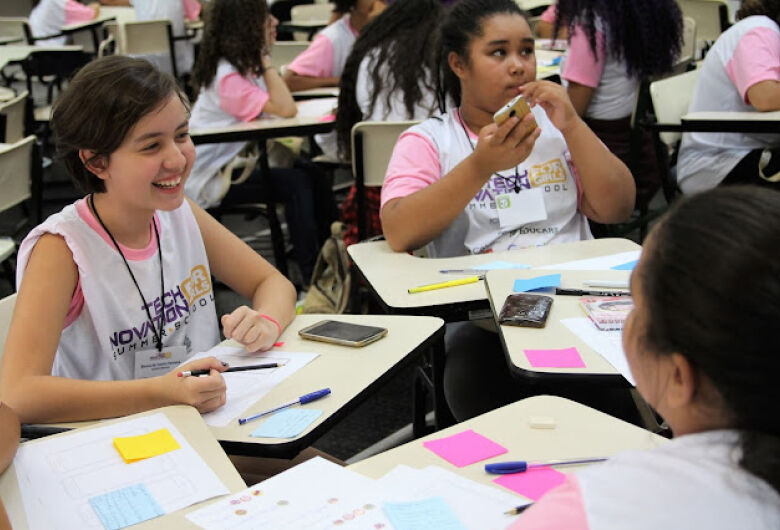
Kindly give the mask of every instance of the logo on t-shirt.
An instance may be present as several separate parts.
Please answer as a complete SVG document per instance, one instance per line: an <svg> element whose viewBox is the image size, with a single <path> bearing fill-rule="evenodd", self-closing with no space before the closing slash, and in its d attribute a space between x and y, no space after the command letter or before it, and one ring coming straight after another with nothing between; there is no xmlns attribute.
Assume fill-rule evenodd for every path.
<svg viewBox="0 0 780 530"><path fill-rule="evenodd" d="M540 187L555 183L562 183L567 180L567 176L563 162L560 157L543 163L531 166L530 171L530 179L532 187Z"/></svg>

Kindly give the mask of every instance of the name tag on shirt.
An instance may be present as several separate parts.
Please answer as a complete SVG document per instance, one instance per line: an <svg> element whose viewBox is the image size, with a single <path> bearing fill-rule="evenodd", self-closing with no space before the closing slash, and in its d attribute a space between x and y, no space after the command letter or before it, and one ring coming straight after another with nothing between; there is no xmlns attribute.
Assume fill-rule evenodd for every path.
<svg viewBox="0 0 780 530"><path fill-rule="evenodd" d="M548 216L546 209L544 198L544 191L540 188L532 188L516 193L508 193L497 196L495 200L500 226L502 230L508 230L516 228L526 224L547 220Z"/></svg>
<svg viewBox="0 0 780 530"><path fill-rule="evenodd" d="M162 352L158 352L157 349L136 351L135 356L134 378L137 379L153 377L166 374L186 360L187 356L187 351L185 346L172 346L163 348Z"/></svg>

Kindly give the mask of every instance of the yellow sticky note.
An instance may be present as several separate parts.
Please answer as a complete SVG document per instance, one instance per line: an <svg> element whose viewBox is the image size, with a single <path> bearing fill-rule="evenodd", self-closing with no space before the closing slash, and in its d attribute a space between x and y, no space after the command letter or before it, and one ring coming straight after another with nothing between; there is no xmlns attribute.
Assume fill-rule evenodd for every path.
<svg viewBox="0 0 780 530"><path fill-rule="evenodd" d="M180 448L178 443L167 429L164 428L147 434L135 436L127 437L114 438L113 443L116 448L126 463L130 463L166 453Z"/></svg>

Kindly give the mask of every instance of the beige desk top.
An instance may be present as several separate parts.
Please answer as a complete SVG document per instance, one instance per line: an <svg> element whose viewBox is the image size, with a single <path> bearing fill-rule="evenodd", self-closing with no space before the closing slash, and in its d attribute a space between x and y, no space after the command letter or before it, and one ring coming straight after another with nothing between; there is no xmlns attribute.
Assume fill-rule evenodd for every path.
<svg viewBox="0 0 780 530"><path fill-rule="evenodd" d="M503 489L491 481L498 477L484 472L484 463L519 460L534 461L569 458L608 457L626 450L651 449L662 444L665 439L650 432L575 402L562 398L550 396L534 396L506 406L390 450L352 465L350 469L372 478L379 478L401 463L419 469L429 465L437 465L480 483ZM508 453L461 468L456 468L421 445L424 441L446 437L468 429L472 429L507 448ZM530 428L529 420L532 416L553 418L557 426L553 429ZM584 466L560 466L560 471L571 472Z"/></svg>
<svg viewBox="0 0 780 530"><path fill-rule="evenodd" d="M0 46L0 70L10 63L24 61L32 52L39 51L82 51L82 46L43 47L44 46L18 45L8 45Z"/></svg>
<svg viewBox="0 0 780 530"><path fill-rule="evenodd" d="M759 121L780 122L780 111L766 112L736 112L724 111L716 112L694 112L683 115L680 120L689 121L705 120L708 121L712 120L725 121Z"/></svg>
<svg viewBox="0 0 780 530"><path fill-rule="evenodd" d="M109 13L105 13L101 8L101 11L97 17L89 21L66 25L61 28L63 33L71 33L99 26L108 21L115 20L115 15Z"/></svg>
<svg viewBox="0 0 780 530"><path fill-rule="evenodd" d="M303 127L322 124L322 117L315 117L307 116L303 117L298 116L290 118L281 118L273 117L257 119L249 122L242 122L224 127L216 127L193 129L189 132L192 136L234 133L271 132L277 129L283 129L297 127Z"/></svg>
<svg viewBox="0 0 780 530"><path fill-rule="evenodd" d="M195 409L187 406L172 406L95 424L82 428L87 429L123 421L132 418L162 412L166 415L231 492L241 491L246 485ZM23 502L19 490L14 466L12 464L0 477L0 493L13 528L19 530L28 528ZM151 520L133 527L135 528L179 528L189 523L182 515L213 501L204 501L193 506L159 518ZM43 440L32 440L24 443L35 444ZM53 436L68 436L72 433L68 432Z"/></svg>
<svg viewBox="0 0 780 530"><path fill-rule="evenodd" d="M395 310L405 310L483 300L487 298L484 282L412 294L407 293L408 288L459 278L463 275L441 274L438 270L475 268L482 264L499 260L519 263L534 267L625 252L640 249L639 245L627 239L595 239L557 245L477 255L433 259L416 257L405 253L397 253L392 251L386 241L369 242L350 245L347 250L350 256L375 291L386 305Z"/></svg>
<svg viewBox="0 0 780 530"><path fill-rule="evenodd" d="M545 328L528 328L503 325L499 327L510 362L515 367L527 372L556 373L620 375L609 362L570 331L560 320L567 318L581 318L586 316L578 303L580 296L562 296L550 295L554 300ZM494 315L498 315L507 296L513 293L514 279L535 277L545 274L561 274L561 288L592 289L584 285L584 281L596 279L628 282L631 272L613 270L601 271L509 270L488 271L486 278L488 294ZM532 367L524 353L523 349L558 349L567 348L575 346L586 364L586 368L544 368Z"/></svg>

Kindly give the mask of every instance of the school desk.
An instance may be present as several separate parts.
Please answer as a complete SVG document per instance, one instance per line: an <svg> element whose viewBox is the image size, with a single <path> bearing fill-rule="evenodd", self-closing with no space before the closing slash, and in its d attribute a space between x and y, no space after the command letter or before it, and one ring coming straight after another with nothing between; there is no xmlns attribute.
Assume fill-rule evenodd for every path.
<svg viewBox="0 0 780 530"><path fill-rule="evenodd" d="M297 32L305 32L307 35L307 40L311 41L316 33L328 25L328 20L312 20L310 21L287 21L279 24L277 28L277 32L284 32L288 33Z"/></svg>
<svg viewBox="0 0 780 530"><path fill-rule="evenodd" d="M93 53L97 53L101 40L100 31L104 23L115 20L115 16L110 14L106 14L101 11L95 19L88 21L63 26L60 31L64 35L71 36L75 43L84 45L86 50L90 41L84 42L81 41L79 34L88 32L91 37L91 45L94 47L88 52Z"/></svg>
<svg viewBox="0 0 780 530"><path fill-rule="evenodd" d="M39 51L73 51L75 52L83 50L82 46L72 46L50 47L12 44L10 45L0 46L0 71L9 64L18 63L25 61L31 53Z"/></svg>
<svg viewBox="0 0 780 530"><path fill-rule="evenodd" d="M105 422L96 422L89 426L81 427L85 429L99 427L136 417L145 416L162 412L173 424L231 492L241 491L246 485L205 423L194 408L182 405L161 408ZM0 495L13 528L19 530L28 528L24 507L13 464L0 477ZM183 514L201 507L211 501L207 500L171 514L143 523L133 528L179 528L173 522L185 519ZM71 431L58 434L55 436L68 436L78 431ZM36 444L36 440L24 442L24 444Z"/></svg>
<svg viewBox="0 0 780 530"><path fill-rule="evenodd" d="M780 111L766 112L734 112L724 111L720 112L694 112L681 116L681 132L721 132L744 133L773 133L777 134L780 129Z"/></svg>
<svg viewBox="0 0 780 530"><path fill-rule="evenodd" d="M520 327L503 325L498 328L510 370L514 376L540 382L564 384L576 382L599 383L624 388L629 384L610 363L561 323L561 319L587 317L579 305L580 296L557 295L546 293L539 293L553 297L553 303L545 327L541 328ZM587 287L584 282L594 279L629 283L630 271L623 270L586 271L564 270L497 270L486 273L486 287L493 315L497 318L507 296L513 293L515 279L526 279L548 274L561 274L561 287L573 289L588 289L608 291L617 289ZM523 350L565 349L575 346L585 364L585 368L543 368L531 366Z"/></svg>
<svg viewBox="0 0 780 530"><path fill-rule="evenodd" d="M410 288L464 277L438 272L445 269L467 269L498 260L528 265L534 267L637 250L641 247L628 239L604 238L542 247L438 259L422 258L401 252L394 252L385 241L367 242L351 245L347 249L356 270L365 281L374 296L388 313L438 316L449 322L482 319L492 316L483 281L467 285L412 294L406 292Z"/></svg>
<svg viewBox="0 0 780 530"><path fill-rule="evenodd" d="M301 100L319 98L338 97L340 91L339 87L321 87L317 88L309 89L292 92L292 95L295 100Z"/></svg>
<svg viewBox="0 0 780 530"><path fill-rule="evenodd" d="M19 36L0 36L0 45L4 45L16 43L20 43L24 42L24 38Z"/></svg>
<svg viewBox="0 0 780 530"><path fill-rule="evenodd" d="M283 381L239 416L246 417L277 406L319 389L331 388L331 395L305 406L324 412L303 433L292 439L256 438L249 435L260 425L259 420L239 425L237 419L225 427L209 427L212 433L228 453L283 458L292 458L315 441L403 368L416 362L430 352L443 358L443 343L444 325L440 319L405 316L371 315L298 315L279 339L286 344L277 351L306 352L319 353L318 357ZM384 338L361 348L355 348L301 339L297 330L327 319L384 327L389 331ZM440 426L450 425L451 421L445 423L442 409L449 413L442 393L435 406ZM83 423L62 423L50 426L58 430L83 426ZM47 426L38 425L22 429L27 433L46 432ZM424 421L425 411L422 407L416 421Z"/></svg>

